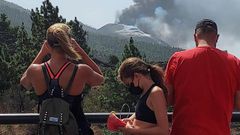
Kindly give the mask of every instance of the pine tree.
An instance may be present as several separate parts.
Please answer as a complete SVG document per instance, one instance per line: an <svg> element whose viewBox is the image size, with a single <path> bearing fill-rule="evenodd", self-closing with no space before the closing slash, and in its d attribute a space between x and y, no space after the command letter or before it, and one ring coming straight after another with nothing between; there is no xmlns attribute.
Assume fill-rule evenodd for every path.
<svg viewBox="0 0 240 135"><path fill-rule="evenodd" d="M17 35L17 40L15 46L15 53L10 56L10 67L8 71L11 75L9 73L11 80L9 81L11 85L19 84L18 83L22 74L30 64L30 63L33 59L34 55L36 51L32 45L29 38L26 30L25 29L24 24L23 22L21 26L20 26L16 35Z"/></svg>
<svg viewBox="0 0 240 135"><path fill-rule="evenodd" d="M44 0L46 1L43 1L41 8L41 11L40 9L42 16L43 14L44 22L43 20L44 24L44 28L45 30L50 26L55 23L64 23L66 22L66 18L65 20L60 14L60 16L58 15L59 11L58 6L54 7L53 7L52 3L48 0Z"/></svg>
<svg viewBox="0 0 240 135"><path fill-rule="evenodd" d="M119 62L119 60L117 56L115 55L110 55L109 58L109 64L113 65L117 65Z"/></svg>
<svg viewBox="0 0 240 135"><path fill-rule="evenodd" d="M9 49L7 45L5 44L0 43L0 70L1 71L0 74L0 95L2 95L6 89L8 89L10 86L9 80L10 80L9 74L10 70L9 72L10 64L10 58L9 60L10 54L8 53L9 51Z"/></svg>
<svg viewBox="0 0 240 135"><path fill-rule="evenodd" d="M46 32L49 26L50 26L55 23L64 23L67 21L60 15L59 14L59 10L57 6L55 7L53 7L53 6L49 0L44 0L41 7L40 8L40 12L38 8L34 9L36 10L31 10L32 30L31 28L32 34L32 41L35 46L39 49L45 38Z"/></svg>
<svg viewBox="0 0 240 135"><path fill-rule="evenodd" d="M138 48L135 47L133 38L131 37L130 36L129 48L131 55L132 56L133 56L137 57L142 58L142 56L139 51Z"/></svg>
<svg viewBox="0 0 240 135"><path fill-rule="evenodd" d="M131 57L131 53L129 47L129 45L125 44L124 49L122 56L122 60L120 61L123 61L127 58Z"/></svg>
<svg viewBox="0 0 240 135"><path fill-rule="evenodd" d="M122 61L123 61L127 58L132 57L136 57L143 58L143 57L138 49L138 48L135 47L133 38L131 36L130 39L128 46L127 44L124 46L124 50L122 56Z"/></svg>
<svg viewBox="0 0 240 135"><path fill-rule="evenodd" d="M5 14L1 14L0 17L0 41L2 44L13 45L16 41L16 34L15 34L17 30L17 28L14 28L10 26L10 20L9 22L8 18Z"/></svg>
<svg viewBox="0 0 240 135"><path fill-rule="evenodd" d="M88 33L84 30L83 29L83 25L81 24L80 23L77 19L76 16L73 22L72 19L68 24L70 25L73 38L78 42L81 47L82 48L83 48L86 53L89 54L90 50L90 48L87 44L86 38L87 34Z"/></svg>
<svg viewBox="0 0 240 135"><path fill-rule="evenodd" d="M21 64L27 66L28 66L35 56L34 54L38 52L37 51L32 44L27 32L25 28L24 24L23 22L19 29L17 33L16 51L16 54L20 55L20 59L18 61L21 66Z"/></svg>
<svg viewBox="0 0 240 135"><path fill-rule="evenodd" d="M39 50L41 46L40 46L43 41L45 38L45 34L46 30L44 29L42 28L44 28L44 24L43 21L44 21L43 17L40 13L39 9L37 8L36 7L35 12L32 8L31 13L32 26L31 28L32 36L32 40L33 44L35 47L36 48Z"/></svg>
<svg viewBox="0 0 240 135"><path fill-rule="evenodd" d="M9 89L12 83L12 78L14 77L13 70L14 72L14 68L11 68L12 63L11 59L12 55L16 52L15 44L16 40L16 35L18 28L19 27L12 27L10 26L10 22L5 14L1 14L0 17L0 62L0 71L2 71L0 74L0 80L1 94L3 94L4 90Z"/></svg>

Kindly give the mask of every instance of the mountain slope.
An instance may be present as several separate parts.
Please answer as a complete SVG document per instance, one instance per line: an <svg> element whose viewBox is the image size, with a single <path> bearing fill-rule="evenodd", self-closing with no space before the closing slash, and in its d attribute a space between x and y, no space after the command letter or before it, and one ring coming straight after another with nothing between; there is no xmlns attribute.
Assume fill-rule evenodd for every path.
<svg viewBox="0 0 240 135"><path fill-rule="evenodd" d="M11 25L15 26L19 26L23 23L22 22L24 23L27 30L28 31L32 30L31 29L31 26L30 11L19 6L13 3L2 0L0 0L0 14L4 13L5 14L8 16L9 20L11 20Z"/></svg>
<svg viewBox="0 0 240 135"><path fill-rule="evenodd" d="M98 32L106 35L110 35L113 34L117 36L126 36L130 37L128 36L139 37L151 37L151 35L145 33L141 31L141 30L134 26L132 26L121 24L115 24L109 23L111 24L107 24L102 27L96 31L98 31Z"/></svg>
<svg viewBox="0 0 240 135"><path fill-rule="evenodd" d="M87 31L87 44L92 48L91 54L95 57L100 59L103 61L107 62L110 55L117 55L120 59L124 48L124 45L128 44L131 36L135 40L135 45L142 53L146 55L147 59L154 61L166 61L175 51L179 51L181 49L171 47L163 41L157 40L150 35L143 32L134 26L130 26L122 24L107 24L100 29L96 29L89 26L83 24L83 29ZM0 13L6 13L9 18L13 26L19 26L23 21L28 32L31 30L31 26L30 11L23 8L15 4L1 0L0 1Z"/></svg>

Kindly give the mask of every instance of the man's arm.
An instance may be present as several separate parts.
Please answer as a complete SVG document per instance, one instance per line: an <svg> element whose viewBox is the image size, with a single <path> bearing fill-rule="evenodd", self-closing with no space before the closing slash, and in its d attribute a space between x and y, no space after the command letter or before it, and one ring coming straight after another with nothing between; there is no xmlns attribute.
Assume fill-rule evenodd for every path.
<svg viewBox="0 0 240 135"><path fill-rule="evenodd" d="M176 70L177 64L178 63L177 60L176 53L172 55L168 62L165 72L165 83L167 88L168 94L167 100L168 104L168 106L172 106L174 103L174 84L173 86L174 82L174 74Z"/></svg>
<svg viewBox="0 0 240 135"><path fill-rule="evenodd" d="M168 106L172 106L174 103L174 96L173 91L174 93L173 86L170 84L168 84L167 87L168 92L168 96L167 101L168 99L167 103L168 101Z"/></svg>

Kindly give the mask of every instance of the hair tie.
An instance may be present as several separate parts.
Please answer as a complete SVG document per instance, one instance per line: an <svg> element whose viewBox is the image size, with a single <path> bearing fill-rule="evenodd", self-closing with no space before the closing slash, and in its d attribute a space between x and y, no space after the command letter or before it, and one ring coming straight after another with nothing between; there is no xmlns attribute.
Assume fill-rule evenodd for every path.
<svg viewBox="0 0 240 135"><path fill-rule="evenodd" d="M151 66L150 64L147 69L148 72L150 72L152 67Z"/></svg>

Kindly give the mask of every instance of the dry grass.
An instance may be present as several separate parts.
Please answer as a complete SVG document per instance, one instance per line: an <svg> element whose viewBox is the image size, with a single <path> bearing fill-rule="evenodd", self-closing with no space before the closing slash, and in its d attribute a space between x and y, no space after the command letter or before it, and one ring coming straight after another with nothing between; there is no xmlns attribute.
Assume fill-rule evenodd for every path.
<svg viewBox="0 0 240 135"><path fill-rule="evenodd" d="M37 134L37 126L35 125L0 125L0 135L33 135Z"/></svg>

